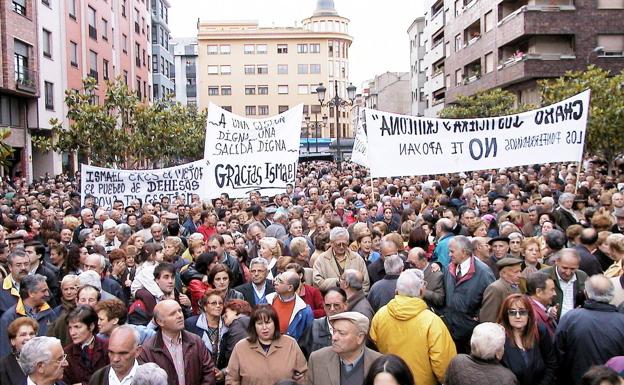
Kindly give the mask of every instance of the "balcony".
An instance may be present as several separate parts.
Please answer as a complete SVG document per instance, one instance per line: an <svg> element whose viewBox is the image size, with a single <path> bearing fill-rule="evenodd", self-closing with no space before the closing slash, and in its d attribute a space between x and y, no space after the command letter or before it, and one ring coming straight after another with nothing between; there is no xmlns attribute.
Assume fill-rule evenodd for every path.
<svg viewBox="0 0 624 385"><path fill-rule="evenodd" d="M440 90L440 89L445 87L445 81L444 70L442 69L443 70L438 72L434 74L433 74L429 82L430 82L430 90L433 92Z"/></svg>
<svg viewBox="0 0 624 385"><path fill-rule="evenodd" d="M186 77L189 78L196 78L196 66L194 65L187 65L185 68Z"/></svg>
<svg viewBox="0 0 624 385"><path fill-rule="evenodd" d="M535 35L574 34L578 32L575 27L577 23L574 12L569 12L575 10L574 5L564 4L557 4L555 5L525 5L506 15L499 7L499 17L504 16L498 23L498 40L500 45L504 45L525 35Z"/></svg>
<svg viewBox="0 0 624 385"><path fill-rule="evenodd" d="M187 83L186 88L186 96L189 97L196 97L197 93L196 92L196 84L188 85Z"/></svg>
<svg viewBox="0 0 624 385"><path fill-rule="evenodd" d="M33 94L37 94L37 73L36 71L21 67L17 67L15 71L15 83L16 89Z"/></svg>
<svg viewBox="0 0 624 385"><path fill-rule="evenodd" d="M445 54L443 40L440 40L436 45L432 47L429 53L429 58L431 63L435 63L444 58Z"/></svg>
<svg viewBox="0 0 624 385"><path fill-rule="evenodd" d="M431 20L429 23L428 28L429 32L428 35L432 35L439 31L444 26L445 18L445 13L443 7L436 13L436 14L432 16Z"/></svg>

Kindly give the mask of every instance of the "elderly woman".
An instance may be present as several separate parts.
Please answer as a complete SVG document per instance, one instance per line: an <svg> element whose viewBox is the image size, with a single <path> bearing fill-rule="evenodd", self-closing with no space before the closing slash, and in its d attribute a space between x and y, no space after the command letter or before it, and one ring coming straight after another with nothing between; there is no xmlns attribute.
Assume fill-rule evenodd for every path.
<svg viewBox="0 0 624 385"><path fill-rule="evenodd" d="M563 229L565 229L571 225L579 223L579 220L576 215L572 209L573 204L575 199L575 195L571 193L562 193L559 197L558 204L559 202L559 207L554 211L557 225Z"/></svg>
<svg viewBox="0 0 624 385"><path fill-rule="evenodd" d="M0 360L0 384L26 384L26 376L19 365L17 360L24 344L36 336L39 329L38 323L33 319L26 317L20 317L10 323L7 329L7 331L11 346L11 353Z"/></svg>
<svg viewBox="0 0 624 385"><path fill-rule="evenodd" d="M522 271L522 277L527 278L531 274L538 271L543 267L541 263L542 260L541 247L540 241L536 238L532 237L523 240L521 247L521 253L524 257L521 267Z"/></svg>
<svg viewBox="0 0 624 385"><path fill-rule="evenodd" d="M165 370L159 367L157 364L149 362L138 366L135 374L130 385L168 385L168 376Z"/></svg>
<svg viewBox="0 0 624 385"><path fill-rule="evenodd" d="M273 280L277 273L277 262L278 258L282 255L281 249L277 239L272 237L266 237L259 240L260 249L258 255L264 258L268 261L269 265L268 269L269 269L268 279Z"/></svg>
<svg viewBox="0 0 624 385"><path fill-rule="evenodd" d="M305 374L308 368L304 355L295 340L287 336L282 336L279 330L279 322L276 311L269 305L259 305L253 311L250 319L248 331L249 337L239 342L234 348L227 368L226 381L227 385L274 385L278 380L289 378L294 380L301 384L305 384Z"/></svg>
<svg viewBox="0 0 624 385"><path fill-rule="evenodd" d="M92 375L99 369L109 364L109 360L107 352L107 342L101 339L96 336L97 330L98 316L94 309L88 306L79 306L67 315L69 333L72 343L64 348L69 365L65 370L63 379L66 384L78 384L87 385Z"/></svg>
<svg viewBox="0 0 624 385"><path fill-rule="evenodd" d="M522 243L524 236L519 232L513 232L508 235L509 241L509 254L513 257L518 259L522 259Z"/></svg>
<svg viewBox="0 0 624 385"><path fill-rule="evenodd" d="M494 323L486 322L476 326L473 331L470 342L471 348L471 355L461 354L457 355L449 364L445 377L444 385L489 385L493 384L502 385L518 385L516 377L513 372L503 366L499 362L503 357L505 350L505 329L500 325Z"/></svg>
<svg viewBox="0 0 624 385"><path fill-rule="evenodd" d="M512 294L507 297L501 306L497 321L505 328L506 334L505 350L502 360L503 365L510 369L516 376L520 385L549 385L554 381L557 364L552 340L545 326L537 324L530 299L526 296L521 294Z"/></svg>
<svg viewBox="0 0 624 385"><path fill-rule="evenodd" d="M55 321L48 329L48 335L58 337L64 347L71 342L67 330L67 316L76 306L77 296L79 285L79 278L75 275L70 274L64 276L60 284L61 290L61 304L54 308L53 311L55 314Z"/></svg>

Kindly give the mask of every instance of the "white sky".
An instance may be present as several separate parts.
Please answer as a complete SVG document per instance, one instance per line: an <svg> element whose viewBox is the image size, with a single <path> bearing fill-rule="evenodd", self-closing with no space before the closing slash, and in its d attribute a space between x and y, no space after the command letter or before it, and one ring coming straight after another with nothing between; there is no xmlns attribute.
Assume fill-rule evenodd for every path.
<svg viewBox="0 0 624 385"><path fill-rule="evenodd" d="M354 40L350 50L350 81L360 89L362 82L386 71L409 71L410 67L409 59L410 55L407 30L415 18L423 15L422 0L386 0L382 1L364 0L334 0L338 14L350 19L349 31ZM301 25L301 20L311 16L316 7L317 0L169 0L171 4L169 21L172 37L192 37L197 35L196 25L198 17L202 20L258 20L262 26L288 26Z"/></svg>

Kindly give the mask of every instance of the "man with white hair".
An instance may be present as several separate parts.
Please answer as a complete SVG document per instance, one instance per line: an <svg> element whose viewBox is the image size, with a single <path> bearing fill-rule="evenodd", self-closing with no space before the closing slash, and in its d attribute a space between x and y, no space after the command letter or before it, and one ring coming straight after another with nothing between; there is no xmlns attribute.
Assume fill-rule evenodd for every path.
<svg viewBox="0 0 624 385"><path fill-rule="evenodd" d="M370 320L372 319L375 313L365 294L362 289L363 285L363 276L361 272L354 269L346 269L342 274L339 286L347 293L348 311L356 311L366 316Z"/></svg>
<svg viewBox="0 0 624 385"><path fill-rule="evenodd" d="M288 224L288 212L276 212L273 217L273 223L266 228L266 237L273 237L277 239L281 239L287 235L286 228Z"/></svg>
<svg viewBox="0 0 624 385"><path fill-rule="evenodd" d="M133 379L130 385L168 385L168 377L167 372L155 364L150 362L139 366Z"/></svg>
<svg viewBox="0 0 624 385"><path fill-rule="evenodd" d="M105 250L107 254L108 253L113 250L119 248L121 242L117 238L117 225L115 221L111 219L107 219L102 225L103 234L95 238L95 243L102 246Z"/></svg>
<svg viewBox="0 0 624 385"><path fill-rule="evenodd" d="M394 297L396 289L396 282L404 267L404 263L402 259L397 253L386 257L384 260L384 269L386 274L383 279L378 281L373 284L368 295L368 300L374 311L377 312L380 308L384 306Z"/></svg>
<svg viewBox="0 0 624 385"><path fill-rule="evenodd" d="M616 307L610 303L614 295L614 287L612 282L602 275L594 275L585 281L585 292L587 299L581 308L571 310L562 316L555 333L555 349L561 369L559 375L560 383L577 385L581 384L581 377L591 366L604 364L611 357L621 355L624 350L624 314L619 313Z"/></svg>
<svg viewBox="0 0 624 385"><path fill-rule="evenodd" d="M341 312L328 318L334 332L332 336L332 346L322 348L312 353L309 360L308 375L308 385L324 385L336 383L341 384L362 384L371 365L381 354L370 349L365 346L369 327L369 319L357 312Z"/></svg>
<svg viewBox="0 0 624 385"><path fill-rule="evenodd" d="M422 298L425 287L424 275L422 271L415 269L409 269L401 273L396 284L396 296L384 307L379 310L372 320L370 335L371 340L375 343L381 353L398 355L407 363L414 376L415 383L421 385L435 385L443 382L446 370L451 360L457 354L454 342L447 328L442 319L432 312Z"/></svg>
<svg viewBox="0 0 624 385"><path fill-rule="evenodd" d="M18 362L24 373L27 377L27 385L45 385L64 384L60 381L63 377L64 369L68 364L66 357L60 342L56 337L35 337L24 344L19 357Z"/></svg>
<svg viewBox="0 0 624 385"><path fill-rule="evenodd" d="M85 259L84 266L84 271L94 270L100 277L102 290L112 294L113 295L124 302L127 302L127 299L121 286L116 280L106 277L105 277L103 273L106 267L106 261L105 257L100 254L91 254Z"/></svg>
<svg viewBox="0 0 624 385"><path fill-rule="evenodd" d="M486 322L475 327L470 341L471 349L471 355L459 354L453 359L448 367L443 383L447 385L489 385L493 384L502 385L518 385L517 377L508 369L503 366L499 363L503 356L506 337L505 330L502 325Z"/></svg>
<svg viewBox="0 0 624 385"><path fill-rule="evenodd" d="M94 214L92 210L88 208L83 208L80 213L82 222L74 231L73 236L73 243L78 244L80 243L78 238L81 231L87 228L92 228L95 222L95 218Z"/></svg>
<svg viewBox="0 0 624 385"><path fill-rule="evenodd" d="M335 227L330 232L330 241L331 247L325 252L319 255L314 264L314 284L321 290L325 290L331 287L338 286L339 279L346 269L354 269L360 271L363 277L363 289L366 294L370 287L369 277L366 265L362 257L349 249L349 235L347 230L342 227Z"/></svg>

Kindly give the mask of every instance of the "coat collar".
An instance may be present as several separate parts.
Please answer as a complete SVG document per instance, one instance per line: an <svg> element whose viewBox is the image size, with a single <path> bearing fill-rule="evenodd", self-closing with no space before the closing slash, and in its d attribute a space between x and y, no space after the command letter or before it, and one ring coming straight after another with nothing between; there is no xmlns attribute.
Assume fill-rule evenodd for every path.
<svg viewBox="0 0 624 385"><path fill-rule="evenodd" d="M291 315L291 317L289 321L289 325L291 324L298 312L299 312L304 309L308 306L305 302L300 296L295 294L295 305ZM267 303L272 304L277 297L277 292L271 292L273 293L266 294L265 299L266 297Z"/></svg>

